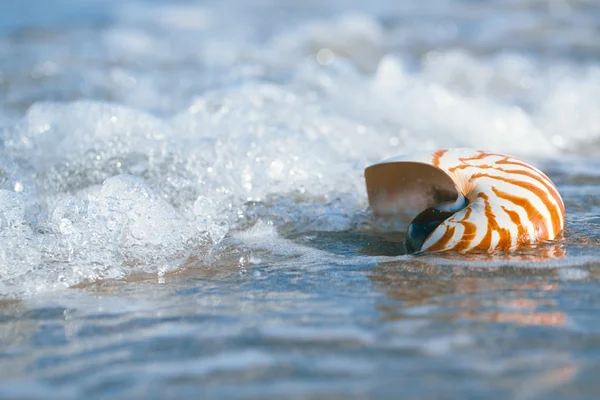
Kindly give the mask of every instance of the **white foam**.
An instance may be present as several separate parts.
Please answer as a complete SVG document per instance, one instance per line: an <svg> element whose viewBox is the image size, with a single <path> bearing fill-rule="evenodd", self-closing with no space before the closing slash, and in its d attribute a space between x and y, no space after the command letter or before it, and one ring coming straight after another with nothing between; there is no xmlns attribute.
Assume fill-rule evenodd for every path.
<svg viewBox="0 0 600 400"><path fill-rule="evenodd" d="M265 223L260 221L252 227L244 231L235 232L235 236L240 239L249 246L256 251L267 253L271 260L284 261L283 265L287 268L293 267L316 268L326 267L333 265L342 265L373 264L377 261L373 257L361 256L344 257L325 251L302 245L281 237L277 232L276 227L271 223Z"/></svg>

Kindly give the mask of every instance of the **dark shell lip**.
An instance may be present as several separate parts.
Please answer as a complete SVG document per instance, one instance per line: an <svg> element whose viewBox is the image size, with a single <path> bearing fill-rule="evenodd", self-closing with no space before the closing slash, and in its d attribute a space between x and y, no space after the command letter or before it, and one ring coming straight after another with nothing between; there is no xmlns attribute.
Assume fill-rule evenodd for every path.
<svg viewBox="0 0 600 400"><path fill-rule="evenodd" d="M460 195L452 178L439 168L426 163L409 161L392 161L373 165L365 169L365 175L369 204L375 217L391 218L408 224L418 215L425 210L441 203L456 201Z"/></svg>
<svg viewBox="0 0 600 400"><path fill-rule="evenodd" d="M415 253L421 250L426 240L437 227L457 212L467 207L469 203L468 199L460 195L455 203L442 203L425 210L415 217L409 226L406 238L406 248L409 253Z"/></svg>

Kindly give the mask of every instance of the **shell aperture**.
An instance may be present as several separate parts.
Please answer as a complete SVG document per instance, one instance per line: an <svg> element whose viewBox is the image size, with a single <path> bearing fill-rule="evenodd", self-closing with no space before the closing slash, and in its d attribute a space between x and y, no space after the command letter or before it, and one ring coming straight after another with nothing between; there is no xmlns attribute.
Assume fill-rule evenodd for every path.
<svg viewBox="0 0 600 400"><path fill-rule="evenodd" d="M446 202L427 209L423 211L414 218L408 228L406 239L406 248L409 253L413 253L419 251L427 238L438 226L455 213L468 205L468 201L460 192L456 202Z"/></svg>

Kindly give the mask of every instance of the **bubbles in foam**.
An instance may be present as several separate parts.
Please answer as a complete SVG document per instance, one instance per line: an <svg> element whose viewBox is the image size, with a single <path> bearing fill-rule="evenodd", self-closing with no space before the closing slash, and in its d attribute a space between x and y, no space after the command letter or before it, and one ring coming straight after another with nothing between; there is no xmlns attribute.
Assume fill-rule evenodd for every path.
<svg viewBox="0 0 600 400"><path fill-rule="evenodd" d="M42 255L39 242L25 219L26 209L24 195L19 193L5 190L0 190L0 240L3 244L0 247L0 274L2 278L0 281L0 286L8 292L11 285L14 285L20 276L25 276L33 271L40 263Z"/></svg>
<svg viewBox="0 0 600 400"><path fill-rule="evenodd" d="M106 180L98 191L89 195L88 215L92 218L94 223L104 225L99 227L101 232L110 232L112 239L128 250L125 254L128 262L137 263L146 263L162 259L166 260L181 258L191 251L196 250L202 246L208 244L201 225L197 225L193 220L188 221L170 205L157 195L139 178L125 175L119 175Z"/></svg>
<svg viewBox="0 0 600 400"><path fill-rule="evenodd" d="M219 268L226 268L237 267L242 269L247 267L250 265L252 258L252 250L242 241L236 238L225 238L212 248L208 256L211 266Z"/></svg>

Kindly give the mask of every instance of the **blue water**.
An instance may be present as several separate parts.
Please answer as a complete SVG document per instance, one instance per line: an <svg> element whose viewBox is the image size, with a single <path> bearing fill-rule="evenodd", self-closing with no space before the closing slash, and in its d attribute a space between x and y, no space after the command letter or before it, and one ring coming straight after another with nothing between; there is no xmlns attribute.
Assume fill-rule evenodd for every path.
<svg viewBox="0 0 600 400"><path fill-rule="evenodd" d="M590 1L434 1L423 3L384 1L174 1L25 0L0 2L0 399L151 398L319 399L472 398L524 399L597 398L600 392L600 267L597 246L600 242L600 95L600 4ZM362 170L369 164L403 152L468 145L518 155L547 172L565 199L567 228L558 241L513 254L485 256L406 256L400 236L383 235L368 210Z"/></svg>

